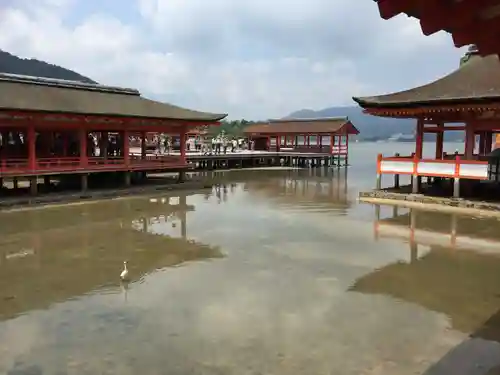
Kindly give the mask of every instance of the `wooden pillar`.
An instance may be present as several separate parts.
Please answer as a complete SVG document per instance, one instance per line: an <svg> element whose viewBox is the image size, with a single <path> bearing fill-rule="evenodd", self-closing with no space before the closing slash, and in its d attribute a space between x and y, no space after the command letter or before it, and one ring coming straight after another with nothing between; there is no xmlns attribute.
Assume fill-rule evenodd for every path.
<svg viewBox="0 0 500 375"><path fill-rule="evenodd" d="M435 158L438 159L442 159L443 157L443 153L444 133L444 124L443 122L439 122L438 124L437 122L438 131L436 135L436 139Z"/></svg>
<svg viewBox="0 0 500 375"><path fill-rule="evenodd" d="M348 164L349 146L349 134L347 130L346 129L345 138L346 142L345 149L346 147L345 160L345 165L347 168Z"/></svg>
<svg viewBox="0 0 500 375"><path fill-rule="evenodd" d="M453 183L453 197L455 198L459 198L460 196L460 161L461 159L459 155L455 155L455 167Z"/></svg>
<svg viewBox="0 0 500 375"><path fill-rule="evenodd" d="M473 154L475 143L475 139L474 124L471 122L467 122L465 128L465 149L464 153L465 159L469 160L473 158Z"/></svg>
<svg viewBox="0 0 500 375"><path fill-rule="evenodd" d="M184 126L183 128L180 135L180 151L181 161L182 163L186 163L186 129Z"/></svg>
<svg viewBox="0 0 500 375"><path fill-rule="evenodd" d="M86 129L79 129L79 145L80 165L82 166L86 166L88 165L87 144L87 139L88 135Z"/></svg>
<svg viewBox="0 0 500 375"><path fill-rule="evenodd" d="M182 164L186 164L186 133L187 129L183 126L180 136L180 156L181 162ZM186 177L186 174L184 170L179 171L178 181L180 182L184 182ZM268 141L269 143L269 138Z"/></svg>
<svg viewBox="0 0 500 375"><path fill-rule="evenodd" d="M82 192L86 192L88 189L88 174L85 174L85 173L81 175L81 188Z"/></svg>
<svg viewBox="0 0 500 375"><path fill-rule="evenodd" d="M142 131L140 135L141 137L141 158L142 160L146 159L146 132Z"/></svg>
<svg viewBox="0 0 500 375"><path fill-rule="evenodd" d="M376 176L376 188L377 190L381 190L382 182L381 177L382 179L381 169L381 165L383 157L382 153L377 155Z"/></svg>
<svg viewBox="0 0 500 375"><path fill-rule="evenodd" d="M485 138L484 151L486 155L490 153L492 151L493 133L494 132L489 131L487 132L485 132Z"/></svg>
<svg viewBox="0 0 500 375"><path fill-rule="evenodd" d="M131 172L129 171L125 171L124 174L124 183L126 187L127 185L127 187L131 185Z"/></svg>
<svg viewBox="0 0 500 375"><path fill-rule="evenodd" d="M37 184L38 180L37 181L37 176L31 176L29 179L30 189L30 193L32 196L36 196L38 192L38 188Z"/></svg>
<svg viewBox="0 0 500 375"><path fill-rule="evenodd" d="M423 144L424 124L424 119L422 118L418 118L417 120L416 133L416 144L415 155L417 159L421 159L422 158L423 150Z"/></svg>
<svg viewBox="0 0 500 375"><path fill-rule="evenodd" d="M27 130L28 152L28 161L29 169L33 172L36 168L36 133L35 128L33 124L30 124Z"/></svg>
<svg viewBox="0 0 500 375"><path fill-rule="evenodd" d="M129 130L124 130L123 133L123 146L122 146L124 162L125 166L129 166L130 164L130 145L129 134L130 136Z"/></svg>
<svg viewBox="0 0 500 375"><path fill-rule="evenodd" d="M418 163L420 159L417 156L417 154L415 154L413 160L413 164L412 183L412 193L415 194L419 193L420 190L421 180L420 176L418 176Z"/></svg>
<svg viewBox="0 0 500 375"><path fill-rule="evenodd" d="M107 132L102 132L101 135L102 139L101 140L102 148L100 151L100 156L103 156L106 161L108 156L109 140L109 133Z"/></svg>

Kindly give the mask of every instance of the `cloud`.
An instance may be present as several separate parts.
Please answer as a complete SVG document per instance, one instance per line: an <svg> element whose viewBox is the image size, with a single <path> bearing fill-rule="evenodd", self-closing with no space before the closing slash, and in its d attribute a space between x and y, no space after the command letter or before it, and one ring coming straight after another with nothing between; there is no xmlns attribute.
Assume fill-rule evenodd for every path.
<svg viewBox="0 0 500 375"><path fill-rule="evenodd" d="M103 83L136 87L146 95L180 105L205 110L228 112L234 117L256 119L282 116L301 108L319 108L336 105L352 105L350 97L402 89L434 79L457 66L461 51L454 49L449 36L444 33L429 37L422 36L418 23L404 16L387 22L380 19L376 5L370 1L335 0L255 1L212 0L139 0L135 2L84 0L40 0L36 4L23 0L10 1L0 7L0 48L22 56L39 58L77 71Z"/></svg>

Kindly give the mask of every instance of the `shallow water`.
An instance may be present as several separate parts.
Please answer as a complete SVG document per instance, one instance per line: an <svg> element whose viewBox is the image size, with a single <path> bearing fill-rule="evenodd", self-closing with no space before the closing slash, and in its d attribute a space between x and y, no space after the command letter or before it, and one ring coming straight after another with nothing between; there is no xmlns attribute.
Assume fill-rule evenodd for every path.
<svg viewBox="0 0 500 375"><path fill-rule="evenodd" d="M349 173L317 171L244 171L216 174L214 189L164 196L112 200L98 203L0 213L0 374L288 374L491 374L500 363L500 223L496 221L357 204L357 190L373 187L375 156L383 147L398 147L400 153L411 145L354 145ZM124 259L128 261L132 281L125 285L118 281Z"/></svg>

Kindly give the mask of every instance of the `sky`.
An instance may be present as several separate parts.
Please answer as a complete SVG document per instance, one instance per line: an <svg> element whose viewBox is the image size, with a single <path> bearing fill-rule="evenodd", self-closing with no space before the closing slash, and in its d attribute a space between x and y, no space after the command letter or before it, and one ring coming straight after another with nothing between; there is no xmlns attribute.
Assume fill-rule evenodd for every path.
<svg viewBox="0 0 500 375"><path fill-rule="evenodd" d="M392 92L427 83L448 73L456 68L464 51L455 48L450 36L443 32L427 37L423 36L417 20L401 15L387 21L381 19L375 2L370 0L0 0L0 48L21 57L36 58L74 70L103 84L137 88L147 97L194 109L229 114L229 118L242 118L253 120L281 117L300 109L321 109L334 106L354 105L351 97Z"/></svg>

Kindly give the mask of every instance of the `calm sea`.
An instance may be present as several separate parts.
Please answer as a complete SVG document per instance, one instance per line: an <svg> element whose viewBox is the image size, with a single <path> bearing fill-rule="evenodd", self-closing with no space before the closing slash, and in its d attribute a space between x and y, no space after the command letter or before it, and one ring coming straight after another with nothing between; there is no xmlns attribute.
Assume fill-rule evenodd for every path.
<svg viewBox="0 0 500 375"><path fill-rule="evenodd" d="M376 154L410 154L412 144L392 143L352 144L349 171L302 170L235 171L217 174L213 189L149 197L141 197L0 213L0 374L47 374L236 375L419 374L474 375L499 374L500 365L500 223L496 221L357 204L358 191L374 188ZM130 282L119 282L124 260L128 262ZM457 145L447 144L444 151L454 152Z"/></svg>

